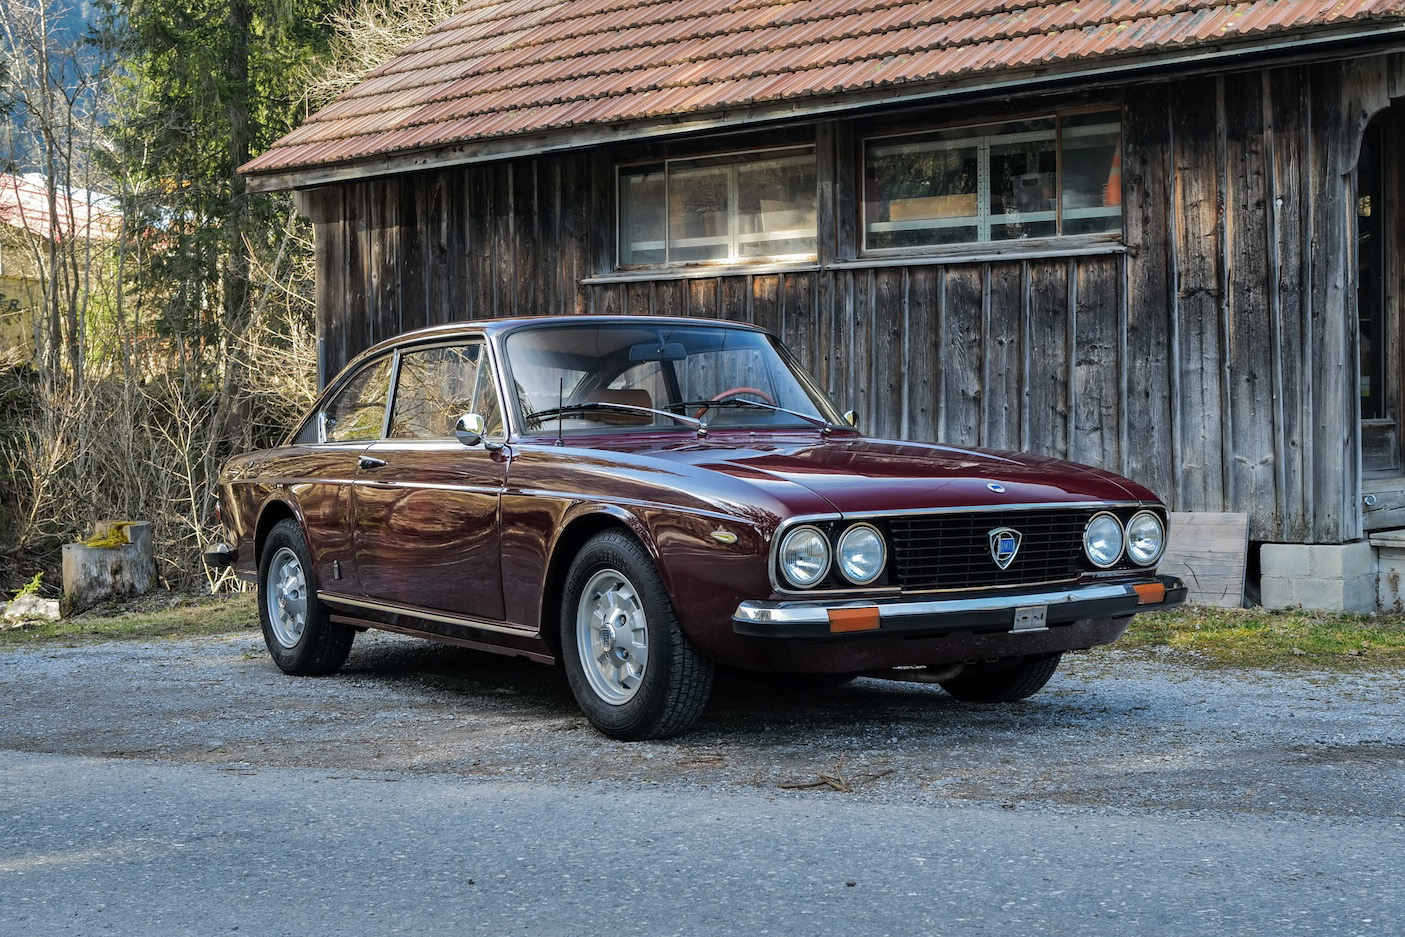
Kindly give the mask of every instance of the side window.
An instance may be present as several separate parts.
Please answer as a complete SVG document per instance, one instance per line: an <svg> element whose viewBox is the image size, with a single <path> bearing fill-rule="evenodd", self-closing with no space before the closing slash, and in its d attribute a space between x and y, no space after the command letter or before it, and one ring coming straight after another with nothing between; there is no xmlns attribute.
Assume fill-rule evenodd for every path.
<svg viewBox="0 0 1405 937"><path fill-rule="evenodd" d="M371 441L381 437L388 396L392 358L386 355L359 371L324 410L326 418L326 437L328 442Z"/></svg>
<svg viewBox="0 0 1405 937"><path fill-rule="evenodd" d="M389 435L393 438L434 438L451 436L458 418L468 412L483 416L488 437L504 435L502 412L483 342L476 342L465 345L433 347L402 353Z"/></svg>

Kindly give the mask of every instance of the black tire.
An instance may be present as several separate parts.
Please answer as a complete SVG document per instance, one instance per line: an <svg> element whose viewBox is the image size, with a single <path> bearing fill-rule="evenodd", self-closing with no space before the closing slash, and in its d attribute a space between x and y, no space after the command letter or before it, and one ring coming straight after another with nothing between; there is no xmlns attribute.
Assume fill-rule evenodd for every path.
<svg viewBox="0 0 1405 937"><path fill-rule="evenodd" d="M328 611L317 597L311 573L313 567L305 539L297 521L285 519L275 524L265 541L259 564L258 576L260 621L266 645L274 662L283 672L294 675L324 675L336 672L348 658L356 632L352 627L331 622Z"/></svg>
<svg viewBox="0 0 1405 937"><path fill-rule="evenodd" d="M684 634L658 572L643 547L624 531L606 531L588 540L573 560L564 584L560 628L563 664L573 694L588 721L604 735L626 741L667 738L687 730L701 716L710 696L715 667L699 655Z"/></svg>
<svg viewBox="0 0 1405 937"><path fill-rule="evenodd" d="M1057 669L1062 657L1061 652L1046 656L1024 659L1012 667L966 674L939 683L942 689L958 700L976 703L1002 703L1019 701L1032 696L1044 687Z"/></svg>

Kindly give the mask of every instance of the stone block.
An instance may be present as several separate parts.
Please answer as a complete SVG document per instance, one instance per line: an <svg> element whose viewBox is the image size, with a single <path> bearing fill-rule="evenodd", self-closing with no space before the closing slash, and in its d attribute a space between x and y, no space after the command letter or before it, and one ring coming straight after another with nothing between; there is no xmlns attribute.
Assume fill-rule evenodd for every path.
<svg viewBox="0 0 1405 937"><path fill-rule="evenodd" d="M60 619L60 602L54 599L46 599L36 595L24 595L16 598L5 607L3 620L9 622L44 621L53 621Z"/></svg>
<svg viewBox="0 0 1405 937"><path fill-rule="evenodd" d="M1360 543L1320 545L1268 544L1261 549L1261 602L1265 607L1276 608L1298 606L1310 610L1368 613L1377 609L1377 589L1376 556L1369 543Z"/></svg>

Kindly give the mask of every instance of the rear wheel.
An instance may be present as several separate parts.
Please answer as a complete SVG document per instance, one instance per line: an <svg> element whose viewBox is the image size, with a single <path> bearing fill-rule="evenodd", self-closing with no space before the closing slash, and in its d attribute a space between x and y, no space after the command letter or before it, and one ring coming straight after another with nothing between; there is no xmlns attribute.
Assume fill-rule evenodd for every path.
<svg viewBox="0 0 1405 937"><path fill-rule="evenodd" d="M1047 656L1024 659L1012 667L966 674L938 682L942 689L955 698L966 702L987 703L1013 702L1028 698L1044 687L1058 668L1062 654L1057 653Z"/></svg>
<svg viewBox="0 0 1405 937"><path fill-rule="evenodd" d="M664 738L686 731L700 716L711 692L714 665L700 656L684 635L662 581L643 546L623 531L608 531L590 539L573 560L564 586L561 621L562 657L568 680L579 706L593 726L607 736L628 741Z"/></svg>
<svg viewBox="0 0 1405 937"><path fill-rule="evenodd" d="M299 525L293 519L284 519L274 526L265 542L259 565L259 607L262 630L271 658L283 672L296 675L325 675L337 671L348 657L355 635L352 627L331 622L326 608L317 597L312 581L310 554Z"/></svg>

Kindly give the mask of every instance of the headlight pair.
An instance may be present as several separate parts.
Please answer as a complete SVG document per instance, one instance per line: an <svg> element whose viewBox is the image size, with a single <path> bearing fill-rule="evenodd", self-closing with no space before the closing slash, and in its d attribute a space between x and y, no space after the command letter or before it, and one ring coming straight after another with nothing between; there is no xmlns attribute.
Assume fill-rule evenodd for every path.
<svg viewBox="0 0 1405 937"><path fill-rule="evenodd" d="M1166 540L1165 526L1159 517L1151 511L1140 511L1124 524L1115 516L1109 513L1099 513L1090 520L1084 532L1084 548L1086 556L1094 566L1104 569L1112 567L1125 555L1133 563L1139 566L1151 566L1158 562L1165 550Z"/></svg>
<svg viewBox="0 0 1405 937"><path fill-rule="evenodd" d="M797 588L811 588L823 581L833 567L849 583L860 586L872 583L880 577L886 563L886 545L880 531L868 524L854 524L846 529L833 546L824 531L812 525L799 526L784 535L778 551L779 570L786 582Z"/></svg>

